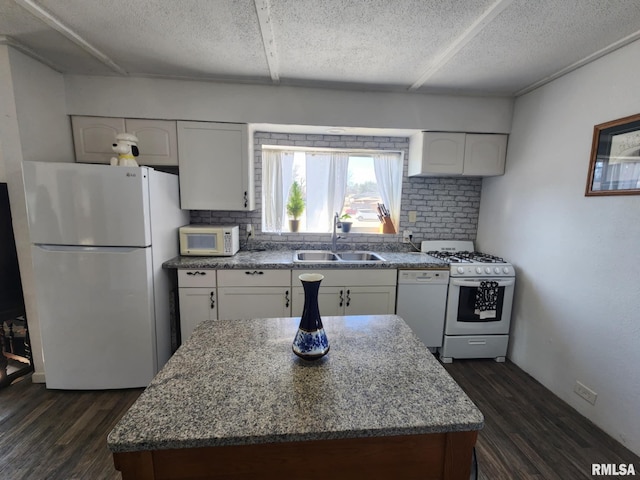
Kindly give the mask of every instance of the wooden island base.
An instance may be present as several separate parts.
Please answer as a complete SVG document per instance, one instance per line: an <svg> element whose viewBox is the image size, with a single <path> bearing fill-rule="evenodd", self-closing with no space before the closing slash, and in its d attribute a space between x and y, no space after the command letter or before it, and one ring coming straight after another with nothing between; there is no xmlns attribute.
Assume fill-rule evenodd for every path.
<svg viewBox="0 0 640 480"><path fill-rule="evenodd" d="M231 479L236 480L248 479L275 480L291 479L318 480L349 480L360 478L388 480L393 478L431 480L468 480L470 476L472 452L477 436L477 431L432 434L310 441L147 451L113 453L116 469L122 472L123 480Z"/></svg>

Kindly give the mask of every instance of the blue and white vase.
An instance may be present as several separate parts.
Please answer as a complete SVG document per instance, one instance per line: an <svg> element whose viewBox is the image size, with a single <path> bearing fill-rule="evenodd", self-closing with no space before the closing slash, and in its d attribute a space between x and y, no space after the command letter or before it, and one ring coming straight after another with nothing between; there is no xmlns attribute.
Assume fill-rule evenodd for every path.
<svg viewBox="0 0 640 480"><path fill-rule="evenodd" d="M303 274L298 277L301 281L305 292L305 298L303 311L298 330L294 339L292 346L293 352L298 356L306 360L316 360L322 357L328 353L330 346L320 316L318 304L318 293L321 281L325 277L320 274L311 273L309 274Z"/></svg>

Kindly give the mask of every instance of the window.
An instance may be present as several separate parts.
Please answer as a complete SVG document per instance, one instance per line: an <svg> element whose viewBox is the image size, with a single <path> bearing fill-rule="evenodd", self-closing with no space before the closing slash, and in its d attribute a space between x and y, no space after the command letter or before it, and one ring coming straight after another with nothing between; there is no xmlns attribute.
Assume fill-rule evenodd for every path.
<svg viewBox="0 0 640 480"><path fill-rule="evenodd" d="M350 216L345 221L353 222L351 231L355 233L382 233L382 228L378 208L381 203L389 211L391 220L397 231L400 210L403 152L298 148L263 146L262 159L262 230L266 232L291 232L287 204L292 185L296 182L300 188L304 202L304 210L299 216L298 232L331 233L334 214ZM393 229L384 231L393 233Z"/></svg>

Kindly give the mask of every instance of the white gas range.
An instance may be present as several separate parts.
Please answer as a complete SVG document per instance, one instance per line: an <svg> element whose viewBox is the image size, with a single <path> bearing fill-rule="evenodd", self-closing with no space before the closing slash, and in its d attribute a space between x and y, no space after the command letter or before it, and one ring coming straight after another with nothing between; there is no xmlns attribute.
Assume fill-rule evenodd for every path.
<svg viewBox="0 0 640 480"><path fill-rule="evenodd" d="M515 279L515 272L513 266L502 258L487 254L476 252L472 241L422 241L421 251L446 262L450 265L450 271L443 344L439 349L440 358L443 363L450 363L455 358L492 358L500 362L505 360L507 350Z"/></svg>

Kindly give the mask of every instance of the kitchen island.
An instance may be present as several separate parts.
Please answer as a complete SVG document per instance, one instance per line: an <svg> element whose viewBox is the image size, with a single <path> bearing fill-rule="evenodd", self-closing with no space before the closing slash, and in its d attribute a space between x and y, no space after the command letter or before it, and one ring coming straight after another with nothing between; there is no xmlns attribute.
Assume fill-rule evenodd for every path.
<svg viewBox="0 0 640 480"><path fill-rule="evenodd" d="M328 355L314 363L306 362L293 355L291 346L300 318L204 321L190 339L183 344L108 436L108 445L124 480L199 478L324 479L368 478L373 479L468 479L477 431L483 427L483 415L401 319L394 315L323 317L331 348Z"/></svg>

